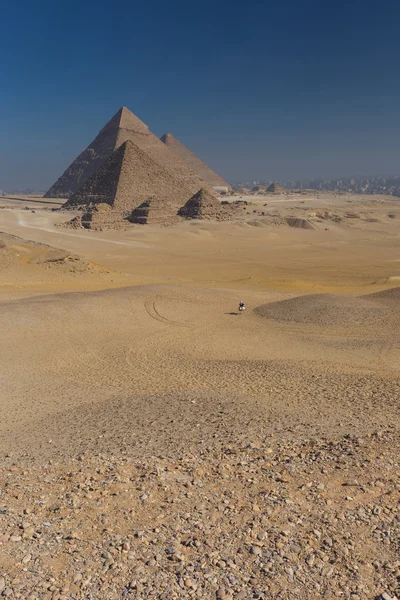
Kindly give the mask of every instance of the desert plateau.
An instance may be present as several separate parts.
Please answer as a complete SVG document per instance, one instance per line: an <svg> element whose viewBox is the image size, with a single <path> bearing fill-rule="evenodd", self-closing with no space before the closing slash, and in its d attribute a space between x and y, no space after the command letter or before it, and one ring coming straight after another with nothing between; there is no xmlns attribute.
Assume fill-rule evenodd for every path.
<svg viewBox="0 0 400 600"><path fill-rule="evenodd" d="M61 198L4 197L0 204L1 437L0 502L0 596L23 599L235 599L394 598L400 595L400 466L399 462L400 308L399 200L392 197L317 192L212 195L204 190L182 214L201 208L197 217L93 228L81 226L82 207L65 208ZM238 301L244 301L247 310L238 313Z"/></svg>

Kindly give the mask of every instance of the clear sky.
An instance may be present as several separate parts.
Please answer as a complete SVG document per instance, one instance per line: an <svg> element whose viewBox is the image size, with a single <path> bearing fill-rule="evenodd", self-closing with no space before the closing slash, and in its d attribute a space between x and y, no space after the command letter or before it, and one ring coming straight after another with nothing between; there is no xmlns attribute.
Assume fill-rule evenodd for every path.
<svg viewBox="0 0 400 600"><path fill-rule="evenodd" d="M186 0L129 0L17 0L1 3L0 68L0 189L33 186L47 189L122 105L127 106L158 135L169 131L229 180L329 177L362 174L400 174L399 113L400 6L396 0L345 0L219 0L195 2Z"/></svg>

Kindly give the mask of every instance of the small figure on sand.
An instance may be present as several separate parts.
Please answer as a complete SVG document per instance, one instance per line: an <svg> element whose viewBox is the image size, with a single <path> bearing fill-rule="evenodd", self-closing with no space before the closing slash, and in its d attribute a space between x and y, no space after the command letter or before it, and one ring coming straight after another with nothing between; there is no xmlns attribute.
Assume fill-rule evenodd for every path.
<svg viewBox="0 0 400 600"><path fill-rule="evenodd" d="M240 300L239 305L238 309L240 313L241 312L245 310L245 306L243 302L241 301Z"/></svg>

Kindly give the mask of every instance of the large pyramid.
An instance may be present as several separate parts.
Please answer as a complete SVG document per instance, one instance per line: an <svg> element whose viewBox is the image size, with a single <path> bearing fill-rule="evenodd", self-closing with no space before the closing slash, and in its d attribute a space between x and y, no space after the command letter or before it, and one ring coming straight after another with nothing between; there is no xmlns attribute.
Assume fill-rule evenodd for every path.
<svg viewBox="0 0 400 600"><path fill-rule="evenodd" d="M232 217L232 207L230 206L223 205L212 195L205 188L201 188L197 193L192 196L178 212L178 215L188 219L217 220L226 220Z"/></svg>
<svg viewBox="0 0 400 600"><path fill-rule="evenodd" d="M192 193L198 190L204 183L203 179L188 166L186 162L181 159L173 152L156 136L151 132L145 124L126 108L122 107L103 128L92 143L79 155L50 189L46 192L45 197L53 197L68 198L78 190L85 182L127 139L133 142L161 166L171 169L176 176L184 179L191 189Z"/></svg>
<svg viewBox="0 0 400 600"><path fill-rule="evenodd" d="M208 184L213 187L226 187L230 190L232 186L210 168L200 159L185 146L180 142L171 134L167 133L161 137L162 142L169 148L173 150L189 167L189 168L195 172Z"/></svg>
<svg viewBox="0 0 400 600"><path fill-rule="evenodd" d="M186 181L176 177L171 170L163 167L131 141L129 140L122 144L103 164L69 199L64 205L64 208L80 208L89 209L99 204L106 204L112 207L114 211L127 216L139 205L150 198L155 197L177 207L181 206L192 194L192 188Z"/></svg>

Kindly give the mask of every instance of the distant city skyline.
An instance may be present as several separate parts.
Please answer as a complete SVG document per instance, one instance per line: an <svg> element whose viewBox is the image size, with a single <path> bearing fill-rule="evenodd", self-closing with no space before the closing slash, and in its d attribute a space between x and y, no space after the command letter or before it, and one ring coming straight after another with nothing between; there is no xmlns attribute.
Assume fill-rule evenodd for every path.
<svg viewBox="0 0 400 600"><path fill-rule="evenodd" d="M247 180L235 181L231 182L234 188L247 187L251 188L257 185L268 185L275 182L281 184L284 189L291 190L306 189L348 191L353 193L384 194L400 197L400 175L387 175L369 176L364 175L360 176L331 178L333 179L314 178L297 180L285 179L274 180L270 179ZM12 188L7 190L0 189L0 194L38 194L43 193L48 190L37 188Z"/></svg>
<svg viewBox="0 0 400 600"><path fill-rule="evenodd" d="M370 0L328 4L310 0L280 3L244 2L203 2L200 9L179 0L172 6L159 1L141 6L118 0L112 6L104 0L55 4L42 0L33 3L22 0L2 8L5 26L0 39L2 93L0 97L0 189L27 188L46 190L96 135L121 105L126 105L159 136L169 131L227 181L332 178L400 172L398 101L400 86L396 73L400 44L397 28L400 6L391 0L378 5Z"/></svg>

